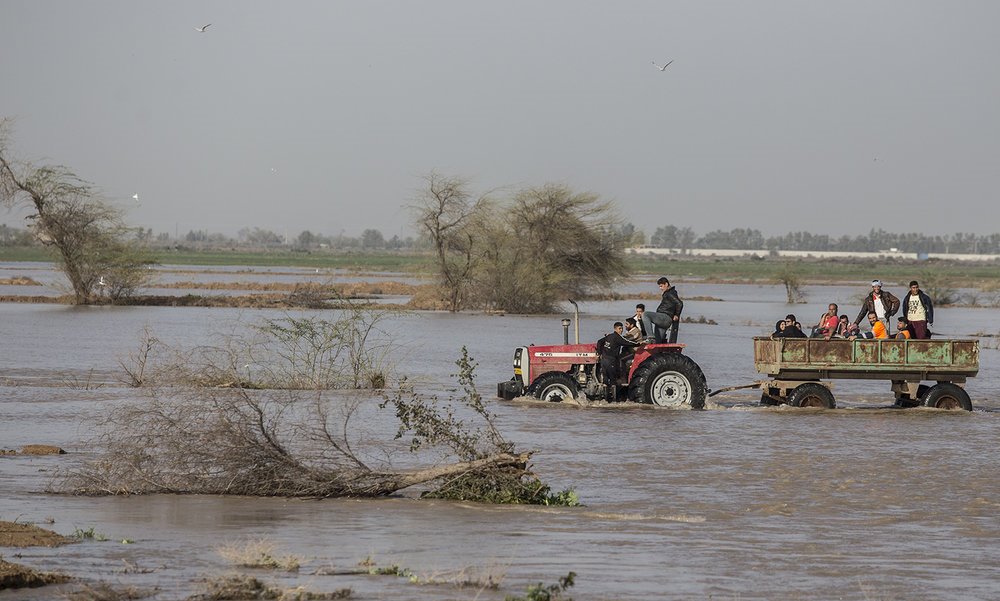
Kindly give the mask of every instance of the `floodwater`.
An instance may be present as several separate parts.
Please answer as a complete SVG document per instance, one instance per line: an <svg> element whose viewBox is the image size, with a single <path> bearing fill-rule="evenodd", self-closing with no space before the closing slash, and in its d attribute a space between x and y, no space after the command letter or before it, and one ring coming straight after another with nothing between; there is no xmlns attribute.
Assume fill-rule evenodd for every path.
<svg viewBox="0 0 1000 601"><path fill-rule="evenodd" d="M571 570L577 573L575 599L811 599L880 600L1000 598L1000 480L996 461L1000 408L1000 354L994 337L982 337L981 374L967 383L975 412L895 408L886 382L836 382L837 411L756 407L757 391L738 391L713 397L706 411L680 411L640 406L588 407L522 402L493 404L501 429L522 448L535 450L534 470L556 490L574 487L585 507L503 507L415 499L413 492L382 500L298 500L161 495L121 498L79 498L44 493L55 471L88 459L92 421L120 402L141 402L137 391L114 384L119 362L134 348L144 327L171 344L191 347L212 342L212 333L280 314L274 311L155 307L88 307L0 304L0 447L17 449L28 443L55 444L71 452L61 457L0 457L0 519L33 522L63 534L91 528L109 538L56 548L1 549L5 559L98 582L158 589L157 599L178 599L198 591L198 580L233 570L216 551L220 544L265 537L281 552L303 558L299 574L254 573L265 581L317 591L353 587L357 599L501 599L507 594L523 594L528 583L552 583ZM446 394L463 344L479 363L477 383L483 395L492 398L496 382L510 378L513 347L561 342L560 317L432 313L399 316L387 324L396 346L396 369L429 393ZM685 315L713 319L718 325L682 324L679 337L715 389L755 381L750 337L769 333L775 320L789 312L781 287L680 283L681 296L712 296L722 301L688 301ZM497 592L418 584L393 576L318 576L326 568L349 569L370 555L378 565L397 564L425 577L463 571L504 575ZM940 309L934 326L943 334L957 337L998 332L1000 309ZM864 287L810 287L808 303L791 309L810 324L832 300L853 318ZM596 341L612 320L628 316L636 301L581 303L581 340ZM0 592L0 599L52 599L50 588Z"/></svg>

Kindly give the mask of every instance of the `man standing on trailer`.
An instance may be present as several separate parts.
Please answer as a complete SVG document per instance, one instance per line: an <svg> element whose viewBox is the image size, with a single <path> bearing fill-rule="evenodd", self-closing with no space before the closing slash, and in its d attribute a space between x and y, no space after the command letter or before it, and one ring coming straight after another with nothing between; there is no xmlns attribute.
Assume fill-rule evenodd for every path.
<svg viewBox="0 0 1000 601"><path fill-rule="evenodd" d="M669 343L676 343L680 318L683 308L683 303L674 287L670 285L669 280L665 277L660 277L657 282L662 294L662 300L655 312L647 312L646 315L654 326L654 336L657 343L663 343L666 336L666 331L669 330Z"/></svg>
<svg viewBox="0 0 1000 601"><path fill-rule="evenodd" d="M897 313L900 307L900 303L899 299L890 293L882 290L882 285L881 281L876 279L871 282L872 292L867 295L859 313L854 323L857 325L867 316L869 312L874 312L877 318L888 331L888 319Z"/></svg>
<svg viewBox="0 0 1000 601"><path fill-rule="evenodd" d="M930 297L919 288L919 283L915 280L909 283L909 290L903 301L905 316L910 325L914 339L928 339L932 336L930 329L933 324L933 305Z"/></svg>

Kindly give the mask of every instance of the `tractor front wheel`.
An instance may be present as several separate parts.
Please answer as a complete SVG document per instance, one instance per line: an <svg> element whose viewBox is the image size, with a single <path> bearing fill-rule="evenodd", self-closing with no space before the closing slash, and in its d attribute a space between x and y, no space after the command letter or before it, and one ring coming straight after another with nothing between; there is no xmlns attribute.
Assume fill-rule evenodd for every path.
<svg viewBox="0 0 1000 601"><path fill-rule="evenodd" d="M552 402L559 402L564 400L577 398L577 386L575 381L569 375L559 372L550 372L539 377L533 387L534 391L534 396L539 399Z"/></svg>

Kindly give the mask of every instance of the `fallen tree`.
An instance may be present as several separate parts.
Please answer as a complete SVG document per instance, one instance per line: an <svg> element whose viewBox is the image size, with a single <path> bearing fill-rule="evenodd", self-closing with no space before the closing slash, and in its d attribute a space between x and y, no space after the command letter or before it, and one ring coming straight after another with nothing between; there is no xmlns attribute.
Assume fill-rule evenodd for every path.
<svg viewBox="0 0 1000 601"><path fill-rule="evenodd" d="M213 348L213 356L228 356L223 363L235 378L226 386L191 386L191 382L218 380L218 364L201 364L210 373L200 380L192 367L181 375L185 384L168 386L161 370L153 385L145 385L147 371L133 368L130 377L149 398L114 409L98 427L98 457L68 474L60 489L80 495L182 493L301 497L378 497L419 485L442 484L429 492L449 498L515 503L575 504L566 492L555 494L529 470L530 452L518 451L497 429L494 417L474 388L474 362L462 348L457 377L464 393L444 400L419 394L403 379L391 393L383 391L380 403L352 386L350 394L336 393L326 387L331 362L364 358L363 350L371 341L371 330L336 329L317 329L315 321L266 322L255 329L276 345L264 354L282 359L281 369L270 371L269 388L250 387L239 375L245 341ZM147 331L138 355L144 365L159 342Z"/></svg>

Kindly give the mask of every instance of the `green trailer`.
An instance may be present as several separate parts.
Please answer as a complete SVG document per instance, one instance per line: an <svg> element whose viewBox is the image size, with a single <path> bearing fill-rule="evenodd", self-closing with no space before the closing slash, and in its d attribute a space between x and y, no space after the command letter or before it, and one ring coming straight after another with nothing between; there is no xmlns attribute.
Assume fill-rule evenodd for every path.
<svg viewBox="0 0 1000 601"><path fill-rule="evenodd" d="M754 337L754 363L757 371L772 378L757 383L762 390L761 405L789 404L793 406L835 408L835 402L830 383L823 380L850 379L889 380L897 405L972 410L971 400L964 387L967 379L977 375L979 368L979 341L974 339L946 339L924 340L892 339L862 339L782 338Z"/></svg>

